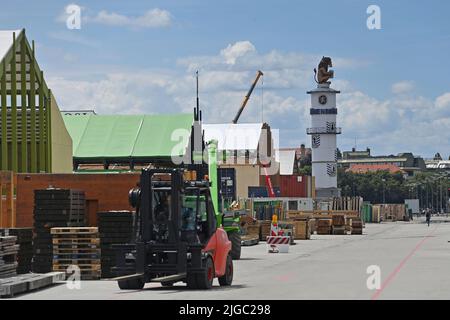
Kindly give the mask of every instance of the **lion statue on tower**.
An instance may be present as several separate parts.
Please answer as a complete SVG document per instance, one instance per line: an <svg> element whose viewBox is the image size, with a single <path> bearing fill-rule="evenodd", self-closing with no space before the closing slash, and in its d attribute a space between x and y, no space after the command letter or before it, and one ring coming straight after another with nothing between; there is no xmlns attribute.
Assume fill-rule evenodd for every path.
<svg viewBox="0 0 450 320"><path fill-rule="evenodd" d="M328 70L329 67L333 67L331 58L323 56L319 64L317 69L314 69L315 76L315 80L318 84L329 83L328 80L333 78L334 76L334 71L332 70Z"/></svg>

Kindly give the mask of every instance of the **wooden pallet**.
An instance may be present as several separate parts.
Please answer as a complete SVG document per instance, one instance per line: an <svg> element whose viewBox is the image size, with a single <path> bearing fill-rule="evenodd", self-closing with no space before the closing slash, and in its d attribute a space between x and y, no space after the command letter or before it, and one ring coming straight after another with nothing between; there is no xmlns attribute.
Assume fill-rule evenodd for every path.
<svg viewBox="0 0 450 320"><path fill-rule="evenodd" d="M70 238L64 237L66 235L61 235L62 237L53 237L52 241L54 245L93 245L100 244L100 239L97 237L91 237L85 238L87 237L79 238Z"/></svg>
<svg viewBox="0 0 450 320"><path fill-rule="evenodd" d="M69 252L71 251L62 252L53 250L53 260L55 261L67 259L100 259L101 255L99 249L98 251L90 252Z"/></svg>
<svg viewBox="0 0 450 320"><path fill-rule="evenodd" d="M60 257L56 259L53 259L53 265L70 265L74 264L75 265L96 265L101 263L101 261L100 257L96 258L88 258L84 257L74 258L62 258Z"/></svg>
<svg viewBox="0 0 450 320"><path fill-rule="evenodd" d="M74 235L83 234L98 234L98 227L53 227L55 228L51 228L51 234L76 234Z"/></svg>
<svg viewBox="0 0 450 320"><path fill-rule="evenodd" d="M53 264L53 271L68 271L66 270L70 267L77 266L80 270L81 271L96 271L101 270L101 265L99 264L78 264L72 263L74 264Z"/></svg>
<svg viewBox="0 0 450 320"><path fill-rule="evenodd" d="M75 253L79 252L92 253L99 253L101 252L101 248L97 245L81 245L75 246L71 245L67 246L53 245L53 252L56 253L60 252L61 253L66 253L71 252Z"/></svg>

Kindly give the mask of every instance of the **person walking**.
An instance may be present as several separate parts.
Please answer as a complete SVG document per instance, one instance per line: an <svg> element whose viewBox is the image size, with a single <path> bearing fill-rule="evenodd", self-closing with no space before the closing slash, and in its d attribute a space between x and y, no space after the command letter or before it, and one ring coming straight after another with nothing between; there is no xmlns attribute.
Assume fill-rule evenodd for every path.
<svg viewBox="0 0 450 320"><path fill-rule="evenodd" d="M431 211L429 208L426 212L426 221L428 225L429 228L430 225L431 215Z"/></svg>

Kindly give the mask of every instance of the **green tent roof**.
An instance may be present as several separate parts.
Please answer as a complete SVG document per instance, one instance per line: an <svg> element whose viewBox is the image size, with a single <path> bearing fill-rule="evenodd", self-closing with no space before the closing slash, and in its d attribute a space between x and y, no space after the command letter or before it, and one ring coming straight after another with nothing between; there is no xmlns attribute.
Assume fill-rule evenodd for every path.
<svg viewBox="0 0 450 320"><path fill-rule="evenodd" d="M172 136L177 129L186 130L190 133L194 119L192 114L156 115L100 115L91 114L87 115L63 115L64 121L73 141L73 157L80 160L97 159L137 159L170 158L174 149L176 155L184 155L190 139L186 139L180 146L180 138L176 135Z"/></svg>

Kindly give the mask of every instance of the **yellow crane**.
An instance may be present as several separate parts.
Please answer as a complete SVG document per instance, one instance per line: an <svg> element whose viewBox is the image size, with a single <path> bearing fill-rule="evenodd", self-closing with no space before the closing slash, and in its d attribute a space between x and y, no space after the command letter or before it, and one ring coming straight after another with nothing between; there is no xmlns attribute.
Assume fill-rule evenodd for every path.
<svg viewBox="0 0 450 320"><path fill-rule="evenodd" d="M232 122L232 123L236 124L238 121L242 112L244 109L254 89L260 77L263 76L263 72L259 70L258 69L256 76L256 77L244 99L242 102L241 106L238 111L235 117Z"/></svg>

